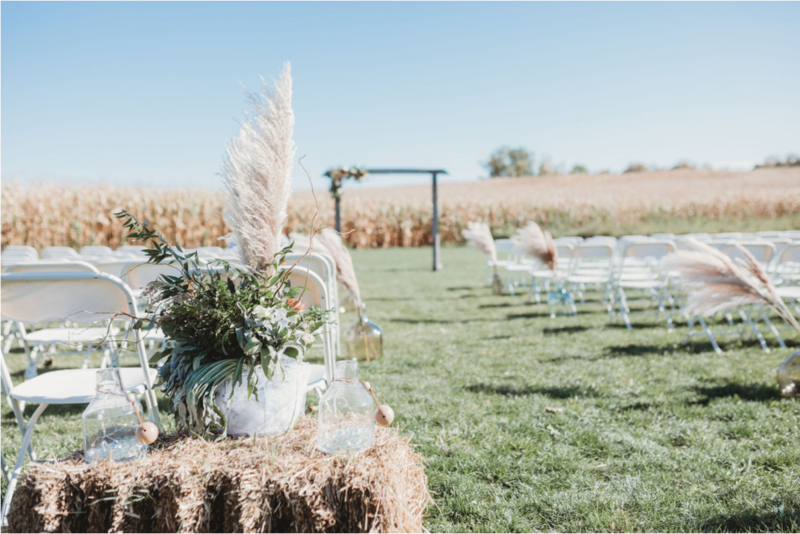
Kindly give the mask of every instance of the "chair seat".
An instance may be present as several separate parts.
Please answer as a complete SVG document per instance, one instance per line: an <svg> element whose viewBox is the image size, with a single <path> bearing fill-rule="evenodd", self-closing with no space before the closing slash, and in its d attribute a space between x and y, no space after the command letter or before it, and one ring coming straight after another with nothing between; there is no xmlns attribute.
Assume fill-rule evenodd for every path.
<svg viewBox="0 0 800 534"><path fill-rule="evenodd" d="M88 404L95 397L96 389L96 369L75 369L71 370L61 370L44 373L22 383L12 389L11 396L19 401L52 404ZM140 393L144 391L146 382L143 371L140 367L119 368L123 385L129 391L138 389ZM157 369L148 369L152 381L156 381Z"/></svg>
<svg viewBox="0 0 800 534"><path fill-rule="evenodd" d="M104 327L79 328L48 328L36 331L26 333L25 340L29 342L39 344L62 343L88 343L102 341L108 336L116 336L119 332L119 328L113 327L110 330Z"/></svg>
<svg viewBox="0 0 800 534"><path fill-rule="evenodd" d="M618 282L618 286L625 288L638 289L659 289L665 286L665 282L658 280L643 280L639 281L633 280L622 280Z"/></svg>
<svg viewBox="0 0 800 534"><path fill-rule="evenodd" d="M570 276L567 280L571 283L582 283L597 284L606 283L610 280L608 275L576 275L574 276Z"/></svg>
<svg viewBox="0 0 800 534"><path fill-rule="evenodd" d="M776 288L777 294L782 298L796 299L800 299L800 286L794 286L790 287L780 287Z"/></svg>

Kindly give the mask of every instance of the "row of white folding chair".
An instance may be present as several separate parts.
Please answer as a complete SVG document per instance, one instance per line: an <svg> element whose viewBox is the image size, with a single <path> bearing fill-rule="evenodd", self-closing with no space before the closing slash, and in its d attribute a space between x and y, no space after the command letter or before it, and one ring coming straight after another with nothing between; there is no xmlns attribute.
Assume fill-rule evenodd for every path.
<svg viewBox="0 0 800 534"><path fill-rule="evenodd" d="M126 284L112 276L95 272L52 272L48 273L12 273L4 275L1 281L2 319L22 324L36 324L66 319L79 325L114 319L119 311L135 317L138 313L136 301ZM2 516L5 526L7 513L26 454L31 446L32 431L39 416L51 404L86 404L95 396L95 369L53 371L33 378L15 387L11 387L4 358L0 358L3 369L3 388L12 407L19 408L19 402L39 403L29 422L17 420L24 435L22 445L3 501ZM150 419L160 426L158 407L153 387L156 371L149 368L145 351L139 333L135 331L135 341L140 367L121 370L127 389L135 389L144 396ZM15 409L15 415L21 414L21 409Z"/></svg>

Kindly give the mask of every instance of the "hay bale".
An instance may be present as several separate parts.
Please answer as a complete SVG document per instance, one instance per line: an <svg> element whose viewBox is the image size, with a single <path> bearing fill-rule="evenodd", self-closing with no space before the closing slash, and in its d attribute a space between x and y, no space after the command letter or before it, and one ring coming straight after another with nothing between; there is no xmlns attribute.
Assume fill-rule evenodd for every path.
<svg viewBox="0 0 800 534"><path fill-rule="evenodd" d="M123 463L102 462L87 466L80 452L53 464L32 464L14 495L9 514L9 532L421 532L423 514L431 500L421 457L414 452L408 440L392 429L377 428L376 446L357 457L332 456L316 450L316 419L302 417L293 431L283 436L265 439L249 438L211 442L184 434L165 436L156 442L145 460Z"/></svg>

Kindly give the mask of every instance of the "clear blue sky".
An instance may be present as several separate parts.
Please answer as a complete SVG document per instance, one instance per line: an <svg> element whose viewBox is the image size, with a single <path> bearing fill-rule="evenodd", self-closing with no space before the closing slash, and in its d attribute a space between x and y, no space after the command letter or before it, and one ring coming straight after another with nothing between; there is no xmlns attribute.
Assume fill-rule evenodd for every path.
<svg viewBox="0 0 800 534"><path fill-rule="evenodd" d="M683 158L717 166L742 167L800 149L800 3L93 3L2 3L2 179L31 183L37 180L185 187L218 188L224 144L235 132L246 105L240 82L250 89L260 89L259 77L276 78L284 61L292 61L295 82L296 142L318 187L325 187L324 169L336 165L443 167L450 171L450 180L467 181L487 175L480 163L499 145L523 146L566 167L579 162L594 170L621 170L632 161L668 166ZM370 186L413 182L408 178L372 177ZM304 177L296 171L296 188L308 188Z"/></svg>

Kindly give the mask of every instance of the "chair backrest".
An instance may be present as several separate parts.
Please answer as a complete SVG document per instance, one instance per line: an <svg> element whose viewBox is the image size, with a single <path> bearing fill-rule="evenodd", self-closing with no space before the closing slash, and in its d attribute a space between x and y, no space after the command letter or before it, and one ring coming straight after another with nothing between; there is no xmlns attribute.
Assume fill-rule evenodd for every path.
<svg viewBox="0 0 800 534"><path fill-rule="evenodd" d="M84 261L46 262L40 261L38 262L20 263L9 266L5 270L6 273L21 273L25 272L29 273L36 272L90 272L97 273L100 271L92 265Z"/></svg>
<svg viewBox="0 0 800 534"><path fill-rule="evenodd" d="M180 276L180 269L177 265L167 264L156 264L144 262L129 262L121 268L122 279L133 289L140 289L145 288L148 284L157 280L163 275L176 276Z"/></svg>
<svg viewBox="0 0 800 534"><path fill-rule="evenodd" d="M78 259L79 255L75 250L70 247L51 246L45 248L42 254L42 259L66 258L65 257Z"/></svg>
<svg viewBox="0 0 800 534"><path fill-rule="evenodd" d="M31 324L59 320L68 320L75 323L90 323L114 318L117 313L121 312L136 316L137 312L136 302L129 289L121 280L106 274L94 272L68 272L54 273L13 273L4 275L0 281L0 300L2 304L2 319Z"/></svg>
<svg viewBox="0 0 800 534"><path fill-rule="evenodd" d="M610 259L614 250L614 245L601 243L597 244L588 240L573 249L573 258L584 259L590 259L595 260Z"/></svg>
<svg viewBox="0 0 800 534"><path fill-rule="evenodd" d="M314 252L307 255L300 253L294 253L288 254L285 258L287 268L297 263L297 267L303 267L310 270L319 276L326 285L328 296L328 303L333 308L338 306L338 284L336 274L335 264L329 255Z"/></svg>
<svg viewBox="0 0 800 534"><path fill-rule="evenodd" d="M303 287L307 288L299 297L301 302L308 307L314 305L318 306L322 309L329 309L330 305L328 301L327 289L323 280L313 272L303 267L295 267L290 272L287 277L292 287ZM325 369L326 379L330 383L334 375L335 356L333 356L335 348L334 346L328 346L324 352L325 356ZM333 345L335 341L331 339Z"/></svg>
<svg viewBox="0 0 800 534"><path fill-rule="evenodd" d="M777 258L777 263L795 263L800 264L800 243L792 243L782 248Z"/></svg>
<svg viewBox="0 0 800 534"><path fill-rule="evenodd" d="M113 251L110 247L104 246L85 246L80 248L80 256L105 256L112 255Z"/></svg>
<svg viewBox="0 0 800 534"><path fill-rule="evenodd" d="M660 259L676 250L676 246L674 242L670 240L650 240L641 242L631 242L623 249L622 258L638 258L643 259L645 258Z"/></svg>
<svg viewBox="0 0 800 534"><path fill-rule="evenodd" d="M38 259L38 252L35 248L31 246L19 245L9 245L2 249L3 253L17 252L18 253L25 253L33 256Z"/></svg>
<svg viewBox="0 0 800 534"><path fill-rule="evenodd" d="M564 260L569 261L570 258L572 258L574 249L575 248L572 244L564 243L562 244L556 244L557 256L559 261Z"/></svg>
<svg viewBox="0 0 800 534"><path fill-rule="evenodd" d="M514 243L512 239L494 239L496 251L499 253L504 253L508 254L512 252L515 247Z"/></svg>
<svg viewBox="0 0 800 534"><path fill-rule="evenodd" d="M720 247L720 252L727 255L732 259L740 258L744 259L745 255L737 248L737 244L745 249L753 255L758 262L768 263L775 253L775 245L766 241L761 242L757 241L747 241L749 242L729 243Z"/></svg>
<svg viewBox="0 0 800 534"><path fill-rule="evenodd" d="M123 279L123 272L126 266L132 263L130 259L114 259L111 258L107 259L102 259L93 264L98 271Z"/></svg>
<svg viewBox="0 0 800 534"><path fill-rule="evenodd" d="M148 247L144 247L140 245L135 246L129 245L122 245L117 248L116 252L120 253L131 254L138 256L147 257L144 251Z"/></svg>
<svg viewBox="0 0 800 534"><path fill-rule="evenodd" d="M28 262L34 262L39 261L38 256L26 251L8 251L10 252L3 251L0 255L0 261L4 264L8 265L13 263Z"/></svg>

